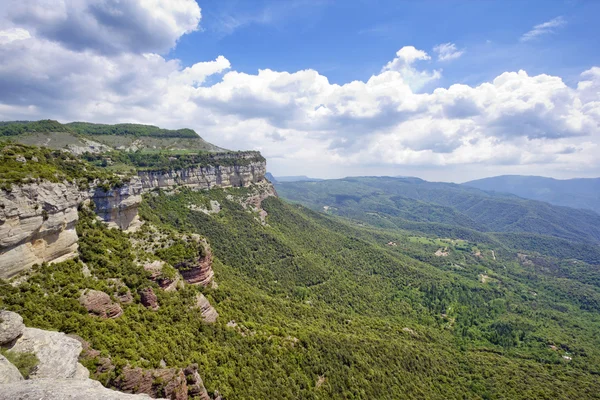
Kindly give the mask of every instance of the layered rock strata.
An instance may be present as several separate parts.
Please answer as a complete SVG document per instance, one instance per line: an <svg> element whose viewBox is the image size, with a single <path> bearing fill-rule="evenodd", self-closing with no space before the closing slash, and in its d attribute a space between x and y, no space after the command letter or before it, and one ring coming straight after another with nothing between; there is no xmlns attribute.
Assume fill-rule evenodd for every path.
<svg viewBox="0 0 600 400"><path fill-rule="evenodd" d="M122 186L108 190L97 186L84 190L80 189L76 184L46 182L15 185L10 192L0 190L0 278L9 278L35 264L46 262L59 262L77 256L78 239L75 227L78 220L78 208L83 202L94 201L95 210L99 217L113 227L131 231L139 227L138 207L142 200L142 192L156 189L170 189L180 185L196 189L208 189L218 187L245 187L257 183L270 186L264 177L266 172L266 164L257 152L243 152L241 153L228 153L215 156L215 161L224 164L217 166L202 166L163 172L141 171ZM259 196L251 201L250 207L257 210L263 223L266 215L255 203L261 203L263 195ZM230 163L229 159L237 160Z"/></svg>
<svg viewBox="0 0 600 400"><path fill-rule="evenodd" d="M112 301L109 295L101 291L93 290L87 290L80 296L79 300L80 304L86 308L89 313L104 318L117 318L123 314L123 311L120 305Z"/></svg>
<svg viewBox="0 0 600 400"><path fill-rule="evenodd" d="M169 171L142 171L138 172L142 185L145 190L149 190L157 188L166 189L181 185L195 189L209 189L217 187L244 187L263 180L266 172L266 162L255 160L260 153L254 152L243 152L231 154L228 153L216 156L214 161L230 159L236 159L240 161L237 165L202 166Z"/></svg>
<svg viewBox="0 0 600 400"><path fill-rule="evenodd" d="M219 315L215 308L212 306L208 300L203 294L199 293L196 297L196 302L195 307L199 309L203 320L208 323L215 323Z"/></svg>

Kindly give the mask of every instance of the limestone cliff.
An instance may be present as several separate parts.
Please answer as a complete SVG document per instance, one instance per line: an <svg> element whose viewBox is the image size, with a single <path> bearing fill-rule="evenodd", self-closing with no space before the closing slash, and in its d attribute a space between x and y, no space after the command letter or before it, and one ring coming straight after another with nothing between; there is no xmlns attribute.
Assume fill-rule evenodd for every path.
<svg viewBox="0 0 600 400"><path fill-rule="evenodd" d="M212 156L219 166L208 165L167 171L138 171L144 191L158 188L166 189L181 185L195 189L208 189L218 187L243 187L263 181L266 173L266 163L258 158L259 152L228 153ZM236 162L227 162L235 158Z"/></svg>
<svg viewBox="0 0 600 400"><path fill-rule="evenodd" d="M49 183L45 182L18 186L14 186L10 192L0 191L0 278L9 277L37 263L64 260L73 257L77 254L77 235L75 228L78 217L77 206L89 197L88 193L73 185L62 183Z"/></svg>
<svg viewBox="0 0 600 400"><path fill-rule="evenodd" d="M80 189L76 184L67 182L59 183L42 182L13 186L10 191L0 190L0 278L8 278L36 264L64 261L77 255L78 239L75 228L78 218L78 208L83 202L93 201L97 215L111 226L126 230L136 230L140 225L138 207L142 200L142 193L155 189L171 189L178 186L184 186L199 190L220 187L247 187L256 183L271 185L265 180L266 164L258 152L242 152L217 154L212 156L215 166L205 165L168 171L139 171L137 177L133 177L120 186L109 190L94 184L91 189ZM199 280L209 284L212 277L204 276L207 271L205 267Z"/></svg>
<svg viewBox="0 0 600 400"><path fill-rule="evenodd" d="M135 179L121 188L107 191L101 188L82 190L76 184L44 182L13 186L10 191L0 191L0 278L7 278L36 264L47 262L59 262L77 256L78 238L75 228L78 218L78 206L91 199L96 205L96 212L107 223L125 230L138 223L137 208L141 201L141 184Z"/></svg>

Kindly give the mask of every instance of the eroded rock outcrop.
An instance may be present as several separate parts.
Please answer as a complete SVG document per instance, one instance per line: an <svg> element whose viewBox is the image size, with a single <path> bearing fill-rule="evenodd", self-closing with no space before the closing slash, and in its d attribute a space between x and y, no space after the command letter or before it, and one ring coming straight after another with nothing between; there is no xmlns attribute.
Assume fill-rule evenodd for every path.
<svg viewBox="0 0 600 400"><path fill-rule="evenodd" d="M186 378L188 391L188 395L194 398L198 398L201 400L211 400L209 395L205 387L198 371L198 364L193 364L185 368L183 372Z"/></svg>
<svg viewBox="0 0 600 400"><path fill-rule="evenodd" d="M155 293L154 292L153 288L149 287L139 291L141 302L144 306L153 310L158 310L159 308L158 299Z"/></svg>
<svg viewBox="0 0 600 400"><path fill-rule="evenodd" d="M92 190L90 196L95 205L95 211L100 218L107 222L110 227L117 227L126 231L132 231L138 228L141 224L138 214L138 207L142 200L142 186L141 181L135 177L121 187L108 190L101 188L96 188Z"/></svg>
<svg viewBox="0 0 600 400"><path fill-rule="evenodd" d="M22 334L13 345L9 347L9 350L19 353L31 353L35 354L39 361L37 366L34 371L30 373L29 379L42 379L46 378L61 379L73 379L77 376L78 368L78 357L82 349L80 342L60 332L47 331L35 328L25 328Z"/></svg>
<svg viewBox="0 0 600 400"><path fill-rule="evenodd" d="M119 189L105 191L99 187L85 191L75 184L66 182L62 183L45 182L20 185L14 185L10 192L0 190L0 278L8 278L36 264L47 262L59 262L77 256L78 238L75 228L78 218L78 207L91 199L96 205L96 211L102 219L113 226L123 229L130 229L138 225L137 208L141 202L141 182L137 179L133 179L130 183Z"/></svg>
<svg viewBox="0 0 600 400"><path fill-rule="evenodd" d="M215 308L211 305L207 298L202 294L198 293L196 297L196 302L195 307L199 309L201 313L203 320L208 323L215 323L219 315Z"/></svg>
<svg viewBox="0 0 600 400"><path fill-rule="evenodd" d="M82 380L64 379L43 379L41 380L28 380L6 384L0 387L0 400L105 400L147 400L151 398L147 395L122 393L103 387L100 382L89 379Z"/></svg>
<svg viewBox="0 0 600 400"><path fill-rule="evenodd" d="M193 284L201 285L205 287L213 287L217 284L214 281L214 272L212 268L212 253L207 243L198 237L192 237L191 240L201 241L204 249L202 254L200 254L196 260L192 262L187 262L177 266L177 268L186 282Z"/></svg>
<svg viewBox="0 0 600 400"><path fill-rule="evenodd" d="M112 301L109 295L101 291L93 290L87 290L80 296L79 300L80 304L86 308L89 313L104 318L116 318L122 315L123 311L120 305Z"/></svg>
<svg viewBox="0 0 600 400"><path fill-rule="evenodd" d="M0 278L6 278L32 266L43 262L60 261L76 256L78 247L77 243L78 239L75 227L78 217L77 206L88 197L87 192L80 191L78 187L70 184L42 182L13 187L10 192L0 190Z"/></svg>
<svg viewBox="0 0 600 400"><path fill-rule="evenodd" d="M160 288L166 291L172 291L176 290L180 282L180 278L178 274L169 266L173 273L173 277L166 276L163 269L167 268L166 262L158 260L155 260L155 261L144 264L144 269L150 273L150 278L158 284Z"/></svg>
<svg viewBox="0 0 600 400"><path fill-rule="evenodd" d="M163 396L172 400L188 400L188 389L185 375L181 369L175 368L145 369L124 367L122 374L112 383L119 391L127 393L144 393L154 397Z"/></svg>

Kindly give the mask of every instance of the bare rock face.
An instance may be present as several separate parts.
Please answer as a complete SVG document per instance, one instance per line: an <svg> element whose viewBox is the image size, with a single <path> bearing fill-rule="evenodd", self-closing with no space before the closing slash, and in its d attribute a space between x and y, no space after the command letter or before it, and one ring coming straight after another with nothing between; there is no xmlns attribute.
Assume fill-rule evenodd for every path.
<svg viewBox="0 0 600 400"><path fill-rule="evenodd" d="M22 317L18 314L10 311L2 310L0 313L0 345L4 345L11 342L20 336L23 332L25 328Z"/></svg>
<svg viewBox="0 0 600 400"><path fill-rule="evenodd" d="M149 288L141 289L139 293L141 298L141 301L144 306L153 310L158 310L159 308L158 299L156 295L151 287L147 287Z"/></svg>
<svg viewBox="0 0 600 400"><path fill-rule="evenodd" d="M36 264L47 262L59 262L77 256L78 238L75 228L78 218L78 206L91 198L95 201L97 214L110 225L124 229L133 229L139 225L139 219L137 215L137 208L141 202L141 184L139 179L135 178L119 189L106 191L100 188L82 190L75 184L45 182L15 186L9 192L0 190L0 278L8 278Z"/></svg>
<svg viewBox="0 0 600 400"><path fill-rule="evenodd" d="M16 367L8 361L5 357L0 354L0 385L2 385L13 382L18 382L23 380L24 378Z"/></svg>
<svg viewBox="0 0 600 400"><path fill-rule="evenodd" d="M115 188L107 191L101 188L97 188L93 189L90 195L96 207L95 210L99 217L106 221L110 227L117 227L123 230L130 231L134 231L141 226L138 214L138 208L141 203L142 184L138 178L132 178L129 183L119 188Z"/></svg>
<svg viewBox="0 0 600 400"><path fill-rule="evenodd" d="M25 328L22 335L9 350L19 352L34 353L39 361L36 370L31 373L29 379L60 378L71 379L76 376L78 368L78 357L82 349L81 343L63 333L57 332L46 331L34 328Z"/></svg>
<svg viewBox="0 0 600 400"><path fill-rule="evenodd" d="M6 384L0 389L0 400L105 400L147 400L151 398L146 395L122 393L103 387L100 382L89 379L81 380L64 379L55 379L28 380Z"/></svg>
<svg viewBox="0 0 600 400"><path fill-rule="evenodd" d="M83 292L79 299L80 304L86 308L89 313L104 318L116 318L122 315L123 311L119 304L112 301L109 295L101 291L93 290L87 290Z"/></svg>
<svg viewBox="0 0 600 400"><path fill-rule="evenodd" d="M209 166L167 171L142 171L138 172L144 190L150 190L156 188L166 189L181 185L196 189L208 189L216 187L242 187L265 180L266 164L264 161L249 161L238 163L241 165L233 165ZM220 159L232 159L251 160L257 158L259 153L251 151L246 152L232 153L215 155L215 160Z"/></svg>
<svg viewBox="0 0 600 400"><path fill-rule="evenodd" d="M188 395L194 398L198 398L201 400L211 400L209 395L198 372L198 364L192 364L184 369L183 371L187 381Z"/></svg>
<svg viewBox="0 0 600 400"><path fill-rule="evenodd" d="M203 320L208 323L215 323L219 315L215 308L212 306L208 300L203 294L199 293L196 297L196 303L195 307L199 309L201 313Z"/></svg>
<svg viewBox="0 0 600 400"><path fill-rule="evenodd" d="M166 264L162 261L157 260L150 263L146 263L143 268L151 274L150 278L158 284L160 288L166 291L172 291L176 290L179 283L180 279L179 275L172 279L165 277L163 273L163 268Z"/></svg>
<svg viewBox="0 0 600 400"><path fill-rule="evenodd" d="M122 374L111 383L120 391L127 393L144 393L154 397L162 396L174 400L188 400L188 389L185 375L181 369L173 368L150 369L134 368L124 367Z"/></svg>
<svg viewBox="0 0 600 400"><path fill-rule="evenodd" d="M208 245L204 242L204 255L199 257L196 264L188 265L178 265L177 267L179 270L185 281L191 284L197 284L206 287L210 286L214 284L214 272L212 268L212 254Z"/></svg>
<svg viewBox="0 0 600 400"><path fill-rule="evenodd" d="M75 225L78 219L77 207L87 196L87 192L81 192L77 186L70 184L43 182L39 183L14 186L10 192L0 191L0 278L7 278L37 263L56 261L61 261L74 257L77 253L77 235L75 229Z"/></svg>

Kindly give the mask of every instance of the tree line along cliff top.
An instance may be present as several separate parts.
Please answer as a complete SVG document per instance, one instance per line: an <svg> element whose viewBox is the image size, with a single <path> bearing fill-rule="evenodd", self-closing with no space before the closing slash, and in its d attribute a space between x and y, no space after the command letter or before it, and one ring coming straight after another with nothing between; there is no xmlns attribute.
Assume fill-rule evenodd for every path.
<svg viewBox="0 0 600 400"><path fill-rule="evenodd" d="M0 136L14 136L26 133L42 132L46 133L55 132L71 132L86 135L126 135L156 137L187 138L201 138L194 130L185 128L173 130L160 128L152 125L135 124L127 123L108 125L110 124L99 124L84 122L74 122L63 124L54 120L41 120L39 121L6 121L0 122Z"/></svg>
<svg viewBox="0 0 600 400"><path fill-rule="evenodd" d="M82 154L86 152L103 152L112 150L139 151L155 152L159 151L182 152L221 152L227 150L207 142L193 130L188 128L180 129L165 129L152 125L126 123L116 124L100 124L84 122L74 122L63 124L54 120L42 120L38 121L0 121L0 141L11 141L28 145L43 146L55 149L65 149L78 154Z"/></svg>

